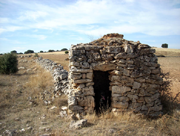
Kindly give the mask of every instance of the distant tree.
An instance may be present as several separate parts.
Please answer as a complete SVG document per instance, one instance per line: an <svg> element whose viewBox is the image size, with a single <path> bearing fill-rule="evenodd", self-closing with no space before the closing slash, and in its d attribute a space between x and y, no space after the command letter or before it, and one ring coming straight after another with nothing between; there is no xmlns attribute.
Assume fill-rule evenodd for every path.
<svg viewBox="0 0 180 136"><path fill-rule="evenodd" d="M34 53L34 51L32 50L28 50L23 53L25 54Z"/></svg>
<svg viewBox="0 0 180 136"><path fill-rule="evenodd" d="M166 43L164 43L164 45L163 43L161 47L164 48L168 48L168 44Z"/></svg>
<svg viewBox="0 0 180 136"><path fill-rule="evenodd" d="M66 51L65 50L65 54L68 54L70 52Z"/></svg>
<svg viewBox="0 0 180 136"><path fill-rule="evenodd" d="M40 53L43 53L43 51L40 51Z"/></svg>
<svg viewBox="0 0 180 136"><path fill-rule="evenodd" d="M14 50L10 52L13 53L17 54L17 52L18 51Z"/></svg>
<svg viewBox="0 0 180 136"><path fill-rule="evenodd" d="M61 49L61 51L65 51L69 49L66 48L62 48L64 49Z"/></svg>
<svg viewBox="0 0 180 136"><path fill-rule="evenodd" d="M53 50L48 50L48 52L56 52Z"/></svg>
<svg viewBox="0 0 180 136"><path fill-rule="evenodd" d="M21 52L19 53L17 54L24 54Z"/></svg>

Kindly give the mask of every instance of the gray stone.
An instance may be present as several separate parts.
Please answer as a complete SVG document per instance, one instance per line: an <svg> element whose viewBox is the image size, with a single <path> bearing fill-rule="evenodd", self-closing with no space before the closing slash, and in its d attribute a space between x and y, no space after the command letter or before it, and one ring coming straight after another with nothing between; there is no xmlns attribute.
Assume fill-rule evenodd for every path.
<svg viewBox="0 0 180 136"><path fill-rule="evenodd" d="M112 102L111 105L113 108L119 108L126 109L128 106L128 102Z"/></svg>
<svg viewBox="0 0 180 136"><path fill-rule="evenodd" d="M82 119L82 120L75 121L71 121L69 128L72 129L79 129L83 127L86 127L87 125L87 120L86 119Z"/></svg>
<svg viewBox="0 0 180 136"><path fill-rule="evenodd" d="M136 82L134 82L133 87L133 89L139 89L141 85L140 83Z"/></svg>
<svg viewBox="0 0 180 136"><path fill-rule="evenodd" d="M99 64L93 67L94 70L105 71L113 70L117 67L115 66L117 65L113 64L108 63L110 64L106 64L100 63L102 64Z"/></svg>
<svg viewBox="0 0 180 136"><path fill-rule="evenodd" d="M112 89L112 94L121 94L131 91L131 88L130 87L122 86L113 86Z"/></svg>
<svg viewBox="0 0 180 136"><path fill-rule="evenodd" d="M71 69L72 73L85 73L94 72L90 69L72 69L72 71Z"/></svg>
<svg viewBox="0 0 180 136"><path fill-rule="evenodd" d="M83 108L83 107L75 105L71 105L70 107L69 105L69 109L73 111L76 111L84 109Z"/></svg>
<svg viewBox="0 0 180 136"><path fill-rule="evenodd" d="M93 73L87 73L86 78L87 76L87 78L92 80L93 78Z"/></svg>
<svg viewBox="0 0 180 136"><path fill-rule="evenodd" d="M74 83L85 83L92 82L92 80L88 79L80 79L78 80L74 80Z"/></svg>
<svg viewBox="0 0 180 136"><path fill-rule="evenodd" d="M130 71L126 69L124 69L123 74L123 75L128 76L130 76Z"/></svg>

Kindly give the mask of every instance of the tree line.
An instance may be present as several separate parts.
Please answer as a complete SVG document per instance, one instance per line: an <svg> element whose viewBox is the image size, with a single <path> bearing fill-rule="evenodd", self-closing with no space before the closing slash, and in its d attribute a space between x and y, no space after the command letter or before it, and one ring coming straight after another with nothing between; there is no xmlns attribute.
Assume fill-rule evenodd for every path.
<svg viewBox="0 0 180 136"><path fill-rule="evenodd" d="M41 51L43 50L39 51L39 53L52 52L65 51L65 53L69 51L68 50L67 48L64 48L60 50L53 50L51 49L47 51ZM15 50L14 50L9 53L20 54L26 54L35 53L34 50L28 50L23 53L21 52L19 53ZM2 52L0 55L3 55Z"/></svg>

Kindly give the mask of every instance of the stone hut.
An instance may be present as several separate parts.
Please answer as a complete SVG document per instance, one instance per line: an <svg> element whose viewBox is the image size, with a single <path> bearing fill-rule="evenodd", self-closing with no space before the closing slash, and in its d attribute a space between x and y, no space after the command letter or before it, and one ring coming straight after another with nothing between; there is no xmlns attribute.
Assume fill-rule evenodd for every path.
<svg viewBox="0 0 180 136"><path fill-rule="evenodd" d="M115 113L121 112L132 111L136 113L141 113L145 115L154 116L158 116L162 114L162 105L161 105L159 89L163 81L159 76L160 70L160 66L157 62L157 58L155 54L155 50L150 47L149 45L140 43L139 41L136 42L123 39L123 35L115 33L105 35L101 38L96 40L89 43L83 44L72 45L70 49L69 58L70 63L69 66L69 73L68 77L69 81L69 88L71 91L68 98L68 103L69 113L91 113L95 112L98 113L108 109Z"/></svg>

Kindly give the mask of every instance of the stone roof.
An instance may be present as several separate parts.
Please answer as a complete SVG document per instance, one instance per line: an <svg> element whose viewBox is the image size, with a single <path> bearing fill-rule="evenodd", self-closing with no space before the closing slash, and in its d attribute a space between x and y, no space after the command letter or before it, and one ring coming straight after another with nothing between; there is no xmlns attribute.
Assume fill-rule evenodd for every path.
<svg viewBox="0 0 180 136"><path fill-rule="evenodd" d="M146 48L150 48L150 46L146 44L141 44L138 40L137 42L131 41L129 41L125 39L123 39L124 35L116 33L112 33L108 34L103 36L103 37L93 41L89 43L89 44L97 46L102 46L106 47L107 46L114 46L123 47L129 45L133 46L133 48L139 48L137 49Z"/></svg>

